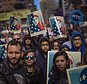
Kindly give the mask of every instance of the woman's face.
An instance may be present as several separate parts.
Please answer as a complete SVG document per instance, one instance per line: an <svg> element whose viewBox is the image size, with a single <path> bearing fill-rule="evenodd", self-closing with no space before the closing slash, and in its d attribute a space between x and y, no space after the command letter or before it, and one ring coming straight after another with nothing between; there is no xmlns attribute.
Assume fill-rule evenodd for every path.
<svg viewBox="0 0 87 84"><path fill-rule="evenodd" d="M28 38L25 39L25 44L29 45L31 42L32 41Z"/></svg>
<svg viewBox="0 0 87 84"><path fill-rule="evenodd" d="M65 70L68 62L66 60L63 55L59 55L61 56L56 57L55 62L56 65L59 70L61 71Z"/></svg>

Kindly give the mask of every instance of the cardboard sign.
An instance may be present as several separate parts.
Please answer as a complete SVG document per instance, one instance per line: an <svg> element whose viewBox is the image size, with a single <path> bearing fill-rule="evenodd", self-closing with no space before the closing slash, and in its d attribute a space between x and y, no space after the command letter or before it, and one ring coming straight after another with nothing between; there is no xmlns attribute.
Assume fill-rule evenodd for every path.
<svg viewBox="0 0 87 84"><path fill-rule="evenodd" d="M47 84L49 84L49 73L53 65L53 60L54 56L57 51L48 51L48 55L47 64Z"/></svg>
<svg viewBox="0 0 87 84"><path fill-rule="evenodd" d="M67 51L66 53L68 54L70 61L70 68L72 68L76 67L76 64L80 62L81 62L81 52L71 52Z"/></svg>
<svg viewBox="0 0 87 84"><path fill-rule="evenodd" d="M40 11L35 11L28 15L28 20L29 28L31 36L31 37L42 34L46 34L46 28L42 15L41 11L39 10Z"/></svg>
<svg viewBox="0 0 87 84"><path fill-rule="evenodd" d="M13 32L21 32L21 22L20 17L18 17L10 16L10 30Z"/></svg>
<svg viewBox="0 0 87 84"><path fill-rule="evenodd" d="M87 84L87 65L82 66L69 69L67 69L67 72L69 84Z"/></svg>
<svg viewBox="0 0 87 84"><path fill-rule="evenodd" d="M78 24L78 23L83 21L83 15L81 11L79 10L73 10L70 14L71 23L72 22L76 24Z"/></svg>
<svg viewBox="0 0 87 84"><path fill-rule="evenodd" d="M52 28L55 39L56 38L66 37L66 31L64 22L64 18L61 16L55 16L50 18L49 17L50 24Z"/></svg>

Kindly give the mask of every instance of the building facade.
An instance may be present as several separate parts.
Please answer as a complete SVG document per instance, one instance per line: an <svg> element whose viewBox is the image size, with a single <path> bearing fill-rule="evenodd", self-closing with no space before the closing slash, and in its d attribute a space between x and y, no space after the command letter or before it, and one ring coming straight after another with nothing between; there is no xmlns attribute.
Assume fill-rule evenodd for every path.
<svg viewBox="0 0 87 84"><path fill-rule="evenodd" d="M58 0L41 0L40 2L40 6L43 16L45 22L47 25L50 17L55 15L55 9L59 8L58 7Z"/></svg>
<svg viewBox="0 0 87 84"><path fill-rule="evenodd" d="M34 5L34 0L0 0L0 13L5 12L9 12L17 10L26 9L30 9L32 11L36 10L36 5Z"/></svg>
<svg viewBox="0 0 87 84"><path fill-rule="evenodd" d="M17 12L17 11L23 11L24 10L26 11L26 10L29 10L29 12L32 12L37 10L36 5L34 4L34 0L0 0L0 16L1 18L0 18L0 31L5 29L8 28L9 20L1 20L8 17L5 16L5 14L8 15L9 14L9 17L10 17L10 13L15 12L16 11ZM23 24L23 23L26 24L26 20L27 18L21 18L21 22ZM8 14L6 14L7 12ZM20 15L21 13L19 13ZM28 17L26 16L26 17ZM26 15L26 14L25 14Z"/></svg>

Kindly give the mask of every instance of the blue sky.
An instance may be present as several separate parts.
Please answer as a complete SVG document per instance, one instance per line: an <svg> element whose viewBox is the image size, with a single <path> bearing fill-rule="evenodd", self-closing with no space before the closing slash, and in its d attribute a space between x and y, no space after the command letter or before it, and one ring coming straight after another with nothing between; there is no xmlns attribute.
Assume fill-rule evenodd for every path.
<svg viewBox="0 0 87 84"><path fill-rule="evenodd" d="M39 0L34 0L35 3L37 7L37 9L41 9L40 8Z"/></svg>

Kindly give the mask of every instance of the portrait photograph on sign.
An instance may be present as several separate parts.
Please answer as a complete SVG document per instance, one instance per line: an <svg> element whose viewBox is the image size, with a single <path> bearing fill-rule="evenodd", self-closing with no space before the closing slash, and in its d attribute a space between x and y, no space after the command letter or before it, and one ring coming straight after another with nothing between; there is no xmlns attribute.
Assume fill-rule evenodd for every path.
<svg viewBox="0 0 87 84"><path fill-rule="evenodd" d="M21 21L20 17L16 16L10 16L10 31L15 32L21 32Z"/></svg>
<svg viewBox="0 0 87 84"><path fill-rule="evenodd" d="M19 17L10 16L10 26L11 30L20 30L21 28L21 21Z"/></svg>
<svg viewBox="0 0 87 84"><path fill-rule="evenodd" d="M67 72L69 84L87 84L87 65L82 66L69 69L67 69Z"/></svg>
<svg viewBox="0 0 87 84"><path fill-rule="evenodd" d="M65 19L61 16L53 16L55 17L50 17L49 20L51 27L52 28L54 37L57 38L66 37L67 35L66 34L66 30L64 20Z"/></svg>
<svg viewBox="0 0 87 84"><path fill-rule="evenodd" d="M44 22L42 14L40 10L36 11L35 11L28 15L28 19L29 29L31 36L31 37L42 34L46 34L46 26Z"/></svg>
<svg viewBox="0 0 87 84"><path fill-rule="evenodd" d="M70 62L70 68L73 68L77 66L77 63L81 62L81 52L71 52L67 51L66 53L68 54Z"/></svg>

